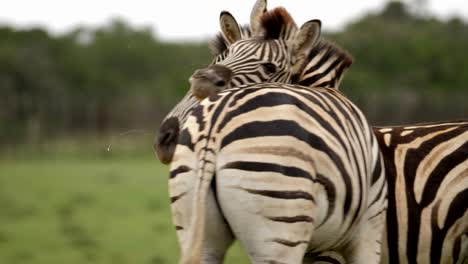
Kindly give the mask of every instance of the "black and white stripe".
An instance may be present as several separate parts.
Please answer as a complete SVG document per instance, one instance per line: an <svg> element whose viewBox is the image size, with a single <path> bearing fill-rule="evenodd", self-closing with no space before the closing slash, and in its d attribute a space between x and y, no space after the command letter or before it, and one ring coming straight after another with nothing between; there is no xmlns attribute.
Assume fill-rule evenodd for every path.
<svg viewBox="0 0 468 264"><path fill-rule="evenodd" d="M389 189L389 206L387 214L387 240L388 246L384 247L385 263L468 263L468 122L464 121L435 123L407 126L373 128L384 156Z"/></svg>
<svg viewBox="0 0 468 264"><path fill-rule="evenodd" d="M376 128L375 133L384 152L386 173L388 175L390 190L389 213L387 222L388 246L383 245L383 251L389 253L384 256L383 263L447 263L463 263L467 261L468 245L467 227L455 221L446 223L453 223L453 226L445 226L445 230L450 230L457 227L461 230L459 235L448 234L442 239L436 234L446 234L442 231L434 233L432 220L427 215L423 218L422 211L430 211L422 204L412 204L420 207L409 214L408 202L400 203L395 201L414 200L411 196L405 198L406 194L413 194L414 190L405 181L418 182L425 177L422 172L429 174L433 180L425 187L428 191L440 188L442 183L450 179L449 174L459 173L454 177L466 180L466 172L459 170L459 164L447 162L448 157L459 156L463 160L460 164L464 164L468 158L466 146L461 147L448 156L446 152L434 152L431 156L431 161L435 164L443 164L437 169L415 170L409 171L403 170L404 173L397 175L396 167L401 168L411 166L420 168L418 162L413 157L425 158L428 154L425 148L418 147L411 150L412 156L400 151L406 147L413 146L409 143L417 142L422 146L426 146L425 140L434 142L431 135L437 135L445 133L447 123L435 123L430 126L430 133L424 137L417 137L414 142L410 141L410 134L416 135L428 133L428 127L418 125L401 132L401 135L394 134L399 128L390 127ZM329 42L320 41L311 51L307 62L301 75L292 77L288 82L293 82L313 88L319 86L334 87L338 88L341 78L352 61L348 54ZM450 201L450 196L445 196L445 202L441 202L438 210L445 213L450 209L462 219L467 214L466 206L457 206L457 200ZM183 100L179 105L180 108L189 109L183 116L167 115L171 118L185 118L190 112L195 103L188 108ZM224 60L228 54L229 44L227 44L216 51L223 53L215 63ZM440 257L436 254L430 258L432 262L428 262L428 252L440 252ZM441 141L431 146L436 149L445 142ZM387 147L388 138L392 138L393 145ZM400 144L398 138L406 138ZM459 191L461 193L466 192L466 188ZM417 222L416 228L410 228ZM445 169L439 169L442 165ZM250 37L251 33L245 35Z"/></svg>
<svg viewBox="0 0 468 264"><path fill-rule="evenodd" d="M230 44L221 32L209 43L215 57L212 64L223 65L229 68L234 73L229 86L234 87L245 84L267 82L276 82L298 84L311 87L327 87L338 88L342 77L353 61L349 53L330 41L320 39L311 49L306 57L306 61L299 68L298 72L294 73L292 69L290 49L286 43L292 39L292 35L298 31L295 23L286 11L282 9L266 12L266 1L258 0L256 6L261 6L260 11L253 9L253 20L260 20L265 15L265 23L271 26L270 20L276 21L280 20L283 24L276 23L274 29L269 29L270 34L277 37L273 39L265 37L255 36L250 26L239 27L241 39L234 44ZM180 124L184 123L186 118L199 101L190 90L186 95L163 119L161 127L169 120L177 119ZM267 73L273 65L275 73ZM158 138L154 146L158 150Z"/></svg>
<svg viewBox="0 0 468 264"><path fill-rule="evenodd" d="M169 181L173 218L183 253L183 263L219 263L234 237L240 240L250 257L252 263L301 263L306 253L311 257L321 252L338 251L350 263L379 263L386 202L386 182L378 144L364 116L351 102L334 89L321 88L313 90L298 86L273 83L246 86L226 91L202 101L189 117L182 130L171 165L171 176ZM321 254L318 260L322 260L326 257Z"/></svg>
<svg viewBox="0 0 468 264"><path fill-rule="evenodd" d="M383 263L463 263L468 261L468 203L460 199L466 199L468 179L466 170L468 159L468 145L466 136L449 139L446 130L456 133L453 129L461 133L466 131L465 121L460 123L435 123L428 125L420 125L401 127L386 127L374 130L384 152L386 172L388 176L390 197L387 227L388 236L383 247L385 254L383 258ZM333 56L334 49L325 49L316 44L316 52L311 52L308 65L319 65L310 67L315 73L311 76L304 71L297 82L303 85L311 84L311 88L331 83L325 80L320 80L320 71L328 78L334 78L338 84L344 71L335 68L344 60L337 56ZM438 203L436 198L427 194L434 194L440 188L451 194L444 195ZM459 184L449 189L443 182L451 182L453 178L457 179ZM442 219L444 214L448 220L443 223L434 221L435 214ZM443 151L444 146L455 148ZM436 149L431 154L428 148ZM423 200L423 192L428 200ZM387 144L392 139L392 145Z"/></svg>

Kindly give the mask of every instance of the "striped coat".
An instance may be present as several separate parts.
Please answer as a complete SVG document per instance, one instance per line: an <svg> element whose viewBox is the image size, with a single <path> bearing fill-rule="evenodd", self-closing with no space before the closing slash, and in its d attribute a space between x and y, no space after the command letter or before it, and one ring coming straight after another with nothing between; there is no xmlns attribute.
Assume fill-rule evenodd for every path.
<svg viewBox="0 0 468 264"><path fill-rule="evenodd" d="M380 259L380 241L384 223L386 199L386 185L382 161L376 140L364 116L353 104L335 90L326 88L313 90L298 86L269 83L248 86L223 92L202 102L192 113L182 129L171 165L171 177L169 181L174 221L184 257L181 263L219 263L233 238L237 238L246 249L253 263L301 263L306 253L311 258L322 252L339 251L349 263L378 263Z"/></svg>

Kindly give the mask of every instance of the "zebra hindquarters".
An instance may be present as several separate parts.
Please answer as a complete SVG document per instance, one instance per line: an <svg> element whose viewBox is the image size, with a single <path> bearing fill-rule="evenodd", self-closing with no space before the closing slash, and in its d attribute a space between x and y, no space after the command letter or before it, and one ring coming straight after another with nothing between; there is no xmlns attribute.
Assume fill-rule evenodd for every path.
<svg viewBox="0 0 468 264"><path fill-rule="evenodd" d="M193 217L193 210L194 190L197 174L196 156L194 152L184 146L178 146L175 153L175 159L171 164L171 169L169 183L169 189L171 204L172 216L172 220L176 230L179 243L183 255L191 245L188 245L191 228L196 228L190 225ZM204 236L201 259L201 263L208 264L218 264L222 263L226 252L233 241L233 236L222 215L217 204L213 190L210 190L206 201L207 207L207 212L206 225Z"/></svg>
<svg viewBox="0 0 468 264"><path fill-rule="evenodd" d="M299 168L298 163L303 163L280 151L282 155L274 152L284 147L289 147L292 139L279 141L287 144L282 146L278 144L278 137L249 139L239 144L233 144L224 149L219 153L216 179L217 195L221 209L234 234L248 254L252 263L281 263L288 264L301 263L306 252L314 229L315 206L314 193L314 183L311 177L304 177L312 169L304 170Z"/></svg>

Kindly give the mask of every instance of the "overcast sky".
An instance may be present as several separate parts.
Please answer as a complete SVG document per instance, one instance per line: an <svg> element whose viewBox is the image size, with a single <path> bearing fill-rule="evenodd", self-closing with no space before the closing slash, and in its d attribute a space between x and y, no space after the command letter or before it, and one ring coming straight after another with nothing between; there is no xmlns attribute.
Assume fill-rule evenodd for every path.
<svg viewBox="0 0 468 264"><path fill-rule="evenodd" d="M43 0L39 1L23 0L0 0L0 24L6 24L27 27L34 25L41 25L46 27L54 33L63 33L78 25L96 26L104 24L114 17L121 17L135 26L150 25L161 38L168 40L202 39L211 36L218 31L218 18L221 10L229 10L241 24L248 23L249 14L255 0L143 0L122 1L118 0L83 0L77 1ZM335 30L339 29L348 22L366 13L380 10L388 0L361 0L357 1L341 0L268 0L269 8L280 6L286 7L299 25L308 20L316 18L321 19L325 30ZM444 19L454 15L458 15L468 21L468 0L428 0L428 12ZM408 3L416 0L405 0Z"/></svg>

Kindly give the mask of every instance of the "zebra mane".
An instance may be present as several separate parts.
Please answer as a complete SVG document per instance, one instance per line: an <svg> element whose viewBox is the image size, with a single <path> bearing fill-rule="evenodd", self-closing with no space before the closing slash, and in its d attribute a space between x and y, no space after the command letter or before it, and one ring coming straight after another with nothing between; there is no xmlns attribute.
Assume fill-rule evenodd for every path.
<svg viewBox="0 0 468 264"><path fill-rule="evenodd" d="M288 39L292 33L293 33L297 30L297 26L293 19L286 9L282 7L279 7L272 10L263 13L260 18L261 26L264 30L262 33L261 38L266 40L271 39ZM209 40L209 47L213 55L216 56L221 54L227 50L230 45L225 38L222 33L223 32L218 32L213 39ZM252 33L249 25L243 25L241 28L241 39L247 39L252 37Z"/></svg>
<svg viewBox="0 0 468 264"><path fill-rule="evenodd" d="M270 11L264 12L260 18L261 27L265 30L264 31L261 38L268 39L287 39L289 34L291 30L287 30L290 28L294 31L298 28L297 27L293 19L286 9L282 7L278 7Z"/></svg>
<svg viewBox="0 0 468 264"><path fill-rule="evenodd" d="M213 55L216 56L223 53L228 47L228 44L223 35L221 32L218 32L215 36L214 38L209 41L209 47Z"/></svg>
<svg viewBox="0 0 468 264"><path fill-rule="evenodd" d="M346 68L351 66L353 62L353 58L348 51L347 51L334 42L329 40L321 38L315 45L311 51L308 56L308 62L311 62L315 57L321 53L323 53L322 58L327 59L331 57L336 57L338 61L343 63Z"/></svg>
<svg viewBox="0 0 468 264"><path fill-rule="evenodd" d="M227 41L224 37L221 31L219 31L215 36L214 38L209 41L209 47L212 53L212 55L216 56L221 54L226 50L228 49L229 45ZM248 25L243 25L241 28L241 37L242 39L246 39L250 38L252 34L251 33L250 26Z"/></svg>
<svg viewBox="0 0 468 264"><path fill-rule="evenodd" d="M334 42L324 39L320 39L315 45L309 54L304 67L300 74L293 77L293 83L298 83L298 84L310 87L332 87L338 89L342 78L345 72L353 63L353 58L349 53ZM322 67L328 64L327 68L323 69ZM330 72L334 70L334 74Z"/></svg>

